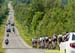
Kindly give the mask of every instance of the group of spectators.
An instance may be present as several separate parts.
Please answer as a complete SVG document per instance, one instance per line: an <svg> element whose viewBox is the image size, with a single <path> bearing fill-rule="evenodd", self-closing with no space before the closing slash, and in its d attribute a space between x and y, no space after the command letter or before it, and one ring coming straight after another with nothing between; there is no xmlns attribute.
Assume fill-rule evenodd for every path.
<svg viewBox="0 0 75 53"><path fill-rule="evenodd" d="M63 35L61 34L57 36L55 33L52 37L44 36L46 37L40 36L40 38L33 38L32 40L32 44L33 48L37 48L48 49L56 49L57 45L58 47L60 43L66 41L67 39L68 32L67 32Z"/></svg>

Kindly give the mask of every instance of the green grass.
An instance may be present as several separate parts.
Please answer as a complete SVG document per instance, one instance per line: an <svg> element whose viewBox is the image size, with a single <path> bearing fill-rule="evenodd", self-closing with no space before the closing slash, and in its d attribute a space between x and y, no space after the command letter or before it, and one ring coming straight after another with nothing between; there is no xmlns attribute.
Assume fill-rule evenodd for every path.
<svg viewBox="0 0 75 53"><path fill-rule="evenodd" d="M0 48L0 53L4 53L4 49Z"/></svg>
<svg viewBox="0 0 75 53"><path fill-rule="evenodd" d="M5 28L5 24L6 20L5 22L6 18L0 26L0 53L4 53L4 49L2 48L2 44L4 36Z"/></svg>
<svg viewBox="0 0 75 53"><path fill-rule="evenodd" d="M45 53L64 53L64 50L59 51L61 50L45 50Z"/></svg>

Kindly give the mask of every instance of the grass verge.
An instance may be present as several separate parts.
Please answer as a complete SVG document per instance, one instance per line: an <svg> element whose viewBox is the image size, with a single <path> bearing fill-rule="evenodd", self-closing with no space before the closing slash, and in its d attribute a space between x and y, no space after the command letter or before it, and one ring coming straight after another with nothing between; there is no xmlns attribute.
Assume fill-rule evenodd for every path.
<svg viewBox="0 0 75 53"><path fill-rule="evenodd" d="M64 53L66 51L63 50L59 51L61 50L45 50L45 53Z"/></svg>
<svg viewBox="0 0 75 53"><path fill-rule="evenodd" d="M6 20L5 18L3 22L0 26L0 53L4 53L4 49L2 48L2 44L4 37L5 25Z"/></svg>

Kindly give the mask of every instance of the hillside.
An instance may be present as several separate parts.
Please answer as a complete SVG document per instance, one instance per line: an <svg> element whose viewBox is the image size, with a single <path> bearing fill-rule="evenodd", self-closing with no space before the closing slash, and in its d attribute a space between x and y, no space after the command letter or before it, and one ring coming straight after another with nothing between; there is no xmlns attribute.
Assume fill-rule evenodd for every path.
<svg viewBox="0 0 75 53"><path fill-rule="evenodd" d="M75 14L74 16L75 12L75 1L73 0L64 0L66 1L62 0L20 0L16 1L18 0L13 0L13 3L15 11L15 19L17 24L16 24L23 38L29 43L30 43L30 41L33 37L48 36L52 36L55 32L58 36L58 34L64 34L64 32L74 32L75 30Z"/></svg>

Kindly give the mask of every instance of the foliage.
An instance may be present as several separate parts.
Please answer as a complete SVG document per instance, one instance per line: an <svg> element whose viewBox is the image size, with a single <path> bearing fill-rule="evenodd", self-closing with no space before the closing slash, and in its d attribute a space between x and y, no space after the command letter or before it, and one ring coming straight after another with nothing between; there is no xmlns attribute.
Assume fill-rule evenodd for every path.
<svg viewBox="0 0 75 53"><path fill-rule="evenodd" d="M4 53L4 49L2 49L2 44L4 36L5 25L6 19L7 14L8 16L7 4L7 0L0 0L0 53Z"/></svg>
<svg viewBox="0 0 75 53"><path fill-rule="evenodd" d="M7 0L0 0L0 25L1 25L3 21L8 14L7 5Z"/></svg>
<svg viewBox="0 0 75 53"><path fill-rule="evenodd" d="M75 12L75 1L73 0L68 0L64 1L60 0L27 0L30 2L28 3L23 1L27 1L25 0L18 0L20 1L14 0L15 4L14 6L15 12L16 20L21 26L22 24L22 27L25 33L26 33L25 36L27 36L38 37L42 35L42 36L46 36L46 35L50 36L54 33L58 34L62 33L63 35L63 33L68 31L69 32L74 32L75 30L75 20L74 22L75 18L75 14L74 16Z"/></svg>

